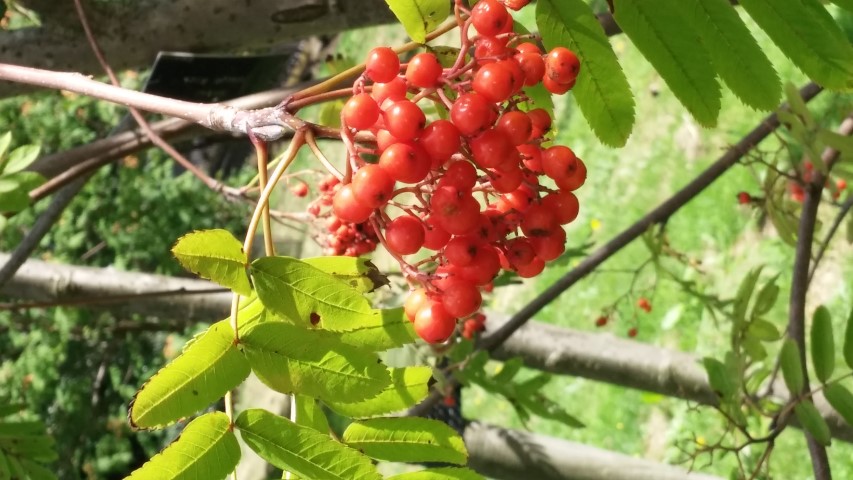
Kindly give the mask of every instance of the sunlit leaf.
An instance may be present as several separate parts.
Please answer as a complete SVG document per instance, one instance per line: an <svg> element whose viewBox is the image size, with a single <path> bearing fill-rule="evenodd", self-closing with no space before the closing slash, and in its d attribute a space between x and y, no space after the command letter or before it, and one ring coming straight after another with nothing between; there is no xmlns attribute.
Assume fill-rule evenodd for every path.
<svg viewBox="0 0 853 480"><path fill-rule="evenodd" d="M387 4L413 40L418 43L425 43L426 35L436 29L450 14L450 2L443 0L386 0Z"/></svg>
<svg viewBox="0 0 853 480"><path fill-rule="evenodd" d="M252 292L248 277L245 270L248 262L248 257L243 250L242 245L230 232L220 229L195 231L180 238L172 248L172 253L183 267L195 274L229 288L244 296L249 296Z"/></svg>
<svg viewBox="0 0 853 480"><path fill-rule="evenodd" d="M467 461L467 452L463 440L456 431L443 422L419 417L400 417L398 418L379 418L354 422L346 430L343 435L343 442L371 457L381 460L400 462L444 462L464 465Z"/></svg>
<svg viewBox="0 0 853 480"><path fill-rule="evenodd" d="M304 479L355 480L378 480L382 478L368 457L332 439L329 435L320 433L308 427L297 425L286 419L261 409L250 409L242 412L235 421L243 440L248 446L269 463L281 469L292 472Z"/></svg>
<svg viewBox="0 0 853 480"><path fill-rule="evenodd" d="M311 325L332 331L341 331L354 330L364 323L371 324L373 312L367 300L355 289L332 275L298 259L287 257L265 257L253 261L251 270L258 296L266 308L276 314L290 319L304 326Z"/></svg>
<svg viewBox="0 0 853 480"><path fill-rule="evenodd" d="M364 418L397 412L401 411L414 405L426 398L429 392L429 382L432 377L432 368L427 367L390 368L391 384L375 396L358 402L346 403L334 400L325 402L330 408L339 414L354 418Z"/></svg>
<svg viewBox="0 0 853 480"><path fill-rule="evenodd" d="M582 0L540 0L535 3L537 24L545 47L551 49L557 46L565 46L575 52L581 61L581 70L572 91L580 109L596 136L605 144L612 146L624 146L632 130L635 117L634 101L627 79L607 38L597 18L587 3Z"/></svg>
<svg viewBox="0 0 853 480"><path fill-rule="evenodd" d="M357 328L339 333L339 337L342 342L367 350L376 351L383 351L413 343L419 338L414 330L413 324L405 315L403 308L392 308L394 309L373 310L370 317L362 319Z"/></svg>
<svg viewBox="0 0 853 480"><path fill-rule="evenodd" d="M779 340L781 334L778 328L773 324L765 320L757 319L750 324L747 330L748 335L762 341L774 341Z"/></svg>
<svg viewBox="0 0 853 480"><path fill-rule="evenodd" d="M358 401L374 396L390 384L390 376L376 355L342 343L334 334L319 330L313 331L282 322L266 322L258 325L241 338L241 344L253 370L260 380L273 389L282 393L298 393L323 400Z"/></svg>
<svg viewBox="0 0 853 480"><path fill-rule="evenodd" d="M127 480L214 480L223 479L235 469L240 458L240 448L236 437L231 429L230 421L223 412L211 412L195 419L186 426L179 437L162 451L129 476Z"/></svg>
<svg viewBox="0 0 853 480"><path fill-rule="evenodd" d="M782 51L788 57L811 78L823 86L831 89L842 90L853 88L853 48L844 38L843 33L835 22L823 15L816 15L814 9L825 9L817 0L741 0L740 4L752 18L770 37Z"/></svg>
<svg viewBox="0 0 853 480"><path fill-rule="evenodd" d="M40 152L40 147L36 145L24 145L14 150L10 153L6 164L2 174L6 175L21 171L29 166L37 159Z"/></svg>
<svg viewBox="0 0 853 480"><path fill-rule="evenodd" d="M733 308L733 312L735 323L738 328L745 320L747 310L750 299L753 293L763 267L759 266L748 273L741 282L734 300Z"/></svg>
<svg viewBox="0 0 853 480"><path fill-rule="evenodd" d="M330 430L328 420L322 408L314 398L302 395L296 395L293 399L296 405L296 424L308 427L320 433L328 433Z"/></svg>
<svg viewBox="0 0 853 480"><path fill-rule="evenodd" d="M129 408L129 418L131 425L137 428L157 428L166 426L206 408L248 377L250 371L249 363L234 344L234 333L226 319L214 324L182 353L153 376L136 394Z"/></svg>
<svg viewBox="0 0 853 480"><path fill-rule="evenodd" d="M719 360L709 357L704 357L703 362L711 387L723 398L728 398L734 395L738 389L738 381L733 378L725 364Z"/></svg>
<svg viewBox="0 0 853 480"><path fill-rule="evenodd" d="M853 369L853 309L852 307L849 314L845 331L845 336L843 350L843 355L846 363L849 368Z"/></svg>
<svg viewBox="0 0 853 480"><path fill-rule="evenodd" d="M485 477L467 468L453 467L428 469L415 472L411 472L387 477L387 480L485 480Z"/></svg>
<svg viewBox="0 0 853 480"><path fill-rule="evenodd" d="M369 258L345 256L323 256L303 259L303 261L335 277L361 293L367 293L389 284L388 277L381 272Z"/></svg>

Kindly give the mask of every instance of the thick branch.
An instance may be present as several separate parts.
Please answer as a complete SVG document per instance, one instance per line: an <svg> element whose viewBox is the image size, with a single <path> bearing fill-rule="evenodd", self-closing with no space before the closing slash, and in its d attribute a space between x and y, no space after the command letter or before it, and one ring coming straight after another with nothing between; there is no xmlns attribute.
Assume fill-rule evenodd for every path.
<svg viewBox="0 0 853 480"><path fill-rule="evenodd" d="M315 35L331 34L355 28L391 22L395 19L383 0L253 0L250 4L231 0L140 0L131 2L86 2L97 37L106 55L116 69L149 67L159 51L186 51L198 53L262 48ZM100 73L99 66L91 54L82 31L70 23L77 21L74 17L61 19L68 11L53 5L57 1L29 0L48 22L45 27L6 32L0 36L0 63L12 63L40 68L81 72L85 74ZM0 98L32 90L26 86L2 83L0 87ZM67 27L58 29L58 23Z"/></svg>
<svg viewBox="0 0 853 480"><path fill-rule="evenodd" d="M722 480L718 477L699 473L691 473L681 468L657 463L606 450L547 436L506 429L476 422L467 427L464 434L465 443L469 453L469 466L479 472L492 478L509 480L526 479L549 480Z"/></svg>

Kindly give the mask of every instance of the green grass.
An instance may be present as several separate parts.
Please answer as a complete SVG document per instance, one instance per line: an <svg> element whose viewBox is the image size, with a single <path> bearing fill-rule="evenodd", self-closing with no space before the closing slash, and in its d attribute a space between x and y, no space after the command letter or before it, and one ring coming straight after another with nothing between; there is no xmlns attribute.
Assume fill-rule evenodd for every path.
<svg viewBox="0 0 853 480"><path fill-rule="evenodd" d="M707 130L697 125L627 38L619 35L611 40L630 82L637 101L637 123L626 147L617 150L603 146L593 135L569 96L557 100L558 141L573 148L588 166L589 178L579 193L582 215L568 228L569 244L581 244L589 237L599 246L685 185L750 130L767 114L744 107L725 89L722 113L717 128ZM695 280L708 292L726 298L733 295L741 278L751 268L762 263L767 274L780 273L781 299L767 318L784 328L793 250L778 239L771 227L761 230L754 211L736 204L737 191L759 192L759 169L737 165L669 219L666 230L672 247L701 262L701 274L674 263L668 264L677 275ZM658 461L680 464L685 458L677 446L690 446L693 436L710 443L723 432L719 413L677 400L582 379L558 376L545 388L550 397L561 401L567 410L587 423L586 429L571 429L555 422L533 419L526 426L534 431ZM717 324L704 313L700 302L674 283L661 279L651 294L654 276L650 270L636 282L636 294L650 295L654 308L651 314L637 314L633 306L636 297L629 296L618 305L621 318L605 327L611 334L622 336L637 322L640 342L721 358L727 348L729 324ZM581 281L537 315L537 320L575 329L594 330L595 317L631 290L631 274L601 273ZM820 301L828 304L836 316L837 336L842 334L843 313L850 310L853 287L850 282L853 260L848 246L826 259L808 307L811 311ZM811 468L801 432L791 429L778 439L772 460L774 474L786 479L811 479ZM463 403L465 416L515 428L524 428L508 403L477 388L466 389ZM547 269L543 275L519 288L495 296L492 307L511 314L572 267ZM357 59L380 39L400 39L399 29L389 27L345 33L341 51ZM824 93L809 105L827 125L835 125L853 106L853 96ZM783 81L803 85L807 79L754 27L753 33L765 49ZM641 241L633 243L603 265L606 270L636 269L649 255ZM829 449L836 478L853 478L853 446L838 442ZM694 468L727 477L736 465L734 457L699 458ZM761 151L774 152L781 146L778 139L772 138L761 144ZM764 449L754 446L749 453L757 457ZM824 223L831 219L824 206Z"/></svg>

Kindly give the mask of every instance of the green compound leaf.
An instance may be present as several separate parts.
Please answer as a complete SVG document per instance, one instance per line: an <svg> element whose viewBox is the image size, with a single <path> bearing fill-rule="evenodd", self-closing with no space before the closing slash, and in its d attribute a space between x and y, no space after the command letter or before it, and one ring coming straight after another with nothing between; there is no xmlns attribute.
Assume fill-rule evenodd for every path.
<svg viewBox="0 0 853 480"><path fill-rule="evenodd" d="M11 480L11 472L10 468L9 461L1 449L0 452L0 480Z"/></svg>
<svg viewBox="0 0 853 480"><path fill-rule="evenodd" d="M354 418L364 418L397 412L401 411L414 405L426 398L429 392L429 382L432 377L432 368L427 367L390 368L391 384L374 397L359 402L347 403L333 400L325 402L327 406L341 415Z"/></svg>
<svg viewBox="0 0 853 480"><path fill-rule="evenodd" d="M25 459L21 459L21 465L25 471L27 471L30 480L53 480L58 478L53 472L41 465L29 459L23 458Z"/></svg>
<svg viewBox="0 0 853 480"><path fill-rule="evenodd" d="M174 360L159 371L137 392L129 408L129 421L134 428L162 428L205 408L246 379L250 372L249 363L234 344L234 333L226 319L214 324Z"/></svg>
<svg viewBox="0 0 853 480"><path fill-rule="evenodd" d="M361 257L339 256L311 257L302 261L333 276L361 293L368 293L389 284L388 277L382 273L369 259Z"/></svg>
<svg viewBox="0 0 853 480"><path fill-rule="evenodd" d="M827 88L837 90L847 90L853 87L853 49L836 23L826 13L824 7L816 0L744 0L739 3L753 19L770 37L777 46L804 72L816 82Z"/></svg>
<svg viewBox="0 0 853 480"><path fill-rule="evenodd" d="M831 315L828 309L824 306L820 306L816 310L813 316L810 337L812 360L817 378L823 383L826 383L831 377L835 367L835 348Z"/></svg>
<svg viewBox="0 0 853 480"><path fill-rule="evenodd" d="M450 427L442 421L415 417L401 417L399 418L379 418L354 422L346 430L343 435L343 442L371 457L381 460L397 462L443 462L464 465L467 461L467 451L462 438Z"/></svg>
<svg viewBox="0 0 853 480"><path fill-rule="evenodd" d="M795 405L794 409L797 419L804 428L822 445L827 446L831 445L831 434L828 425L814 404L809 401L805 401Z"/></svg>
<svg viewBox="0 0 853 480"><path fill-rule="evenodd" d="M573 92L578 105L593 131L602 143L616 147L624 146L633 128L635 114L633 97L628 83L615 54L597 18L587 3L582 0L539 0L536 4L536 21L545 46L549 49L559 46L566 46L575 52L581 61L581 68Z"/></svg>
<svg viewBox="0 0 853 480"><path fill-rule="evenodd" d="M803 390L804 386L803 367L801 362L799 349L795 341L787 337L784 341L780 354L780 365L782 370L784 381L792 396L797 396Z"/></svg>
<svg viewBox="0 0 853 480"><path fill-rule="evenodd" d="M296 405L296 424L308 427L318 432L326 434L330 431L328 420L322 408L314 398L302 395L298 395L292 398Z"/></svg>
<svg viewBox="0 0 853 480"><path fill-rule="evenodd" d="M737 97L749 106L762 110L772 110L776 108L782 93L780 81L770 62L748 30L729 1L725 0L688 0L673 4L682 7L685 17L698 34L702 44L706 49L720 77Z"/></svg>
<svg viewBox="0 0 853 480"><path fill-rule="evenodd" d="M674 94L700 124L707 127L715 126L721 107L721 91L709 59L694 30L680 14L680 8L674 8L669 0L645 0L641 2L629 0L614 0L614 17L618 24L658 72Z"/></svg>
<svg viewBox="0 0 853 480"><path fill-rule="evenodd" d="M845 333L845 337L843 349L843 355L846 363L849 368L853 369L853 309L852 307L848 318Z"/></svg>
<svg viewBox="0 0 853 480"><path fill-rule="evenodd" d="M9 155L8 160L3 171L4 175L21 171L28 167L37 159L40 152L40 147L36 145L24 145L12 151Z"/></svg>
<svg viewBox="0 0 853 480"><path fill-rule="evenodd" d="M388 480L485 480L485 478L474 471L467 468L451 467L436 468L401 474L386 478Z"/></svg>
<svg viewBox="0 0 853 480"><path fill-rule="evenodd" d="M753 307L752 314L752 318L768 313L776 303L780 290L776 283L777 275L766 282L757 296Z"/></svg>
<svg viewBox="0 0 853 480"><path fill-rule="evenodd" d="M740 284L733 303L733 314L737 331L740 329L746 319L746 314L750 300L754 292L755 288L763 267L759 266L749 271Z"/></svg>
<svg viewBox="0 0 853 480"><path fill-rule="evenodd" d="M367 350L379 352L416 342L418 337L414 330L413 324L405 315L403 308L392 308L394 309L373 310L370 317L363 319L356 329L339 333L339 337L342 342Z"/></svg>
<svg viewBox="0 0 853 480"><path fill-rule="evenodd" d="M450 2L442 0L386 0L387 4L413 40L418 43L425 43L427 34L436 29L450 14Z"/></svg>
<svg viewBox="0 0 853 480"><path fill-rule="evenodd" d="M274 466L296 474L299 478L333 480L381 480L380 475L368 457L332 439L326 434L321 434L310 428L294 424L288 420L261 409L250 409L242 412L235 422L245 443L260 456Z"/></svg>
<svg viewBox="0 0 853 480"><path fill-rule="evenodd" d="M282 322L269 322L260 324L241 337L241 345L255 373L261 381L271 388L282 393L298 393L323 400L358 401L374 396L390 384L390 377L386 369L375 354L344 344L333 334L319 330L308 330Z"/></svg>
<svg viewBox="0 0 853 480"><path fill-rule="evenodd" d="M848 425L853 426L853 394L845 387L837 383L833 383L825 387L823 393L828 402L844 419Z"/></svg>
<svg viewBox="0 0 853 480"><path fill-rule="evenodd" d="M781 336L781 334L776 326L770 322L762 319L758 319L749 324L747 331L747 335L758 340L767 342L779 340Z"/></svg>
<svg viewBox="0 0 853 480"><path fill-rule="evenodd" d="M161 452L153 457L139 469L129 475L128 480L212 480L225 479L235 468L240 458L240 448L236 437L232 430L227 416L220 412L211 412L195 419L187 425L178 438Z"/></svg>
<svg viewBox="0 0 853 480"><path fill-rule="evenodd" d="M847 11L853 12L853 0L829 0L833 3L844 9L849 10Z"/></svg>
<svg viewBox="0 0 853 480"><path fill-rule="evenodd" d="M245 271L248 261L247 254L243 252L242 245L230 232L220 229L195 231L180 238L172 248L172 253L184 268L201 277L207 279L229 288L244 296L248 296L253 292Z"/></svg>
<svg viewBox="0 0 853 480"><path fill-rule="evenodd" d="M265 307L275 314L287 318L304 326L311 325L331 331L342 331L353 330L365 323L370 326L372 319L372 310L367 300L355 289L331 275L307 263L294 258L280 256L259 258L252 263L252 274L258 295Z"/></svg>

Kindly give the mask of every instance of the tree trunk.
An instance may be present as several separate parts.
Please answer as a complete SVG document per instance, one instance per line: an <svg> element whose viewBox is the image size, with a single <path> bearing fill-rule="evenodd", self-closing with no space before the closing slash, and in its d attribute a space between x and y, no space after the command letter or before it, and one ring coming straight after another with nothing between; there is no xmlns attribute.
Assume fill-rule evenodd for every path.
<svg viewBox="0 0 853 480"><path fill-rule="evenodd" d="M150 65L159 51L186 51L195 53L252 49L317 35L331 34L355 28L390 22L395 19L384 0L140 0L131 2L84 2L97 39L114 69L139 68ZM42 0L29 0L26 4L38 12L45 21L41 28L28 28L0 34L0 62L57 70L67 70L90 74L102 73L80 27L70 1ZM31 87L3 82L0 86L0 98L31 91Z"/></svg>

